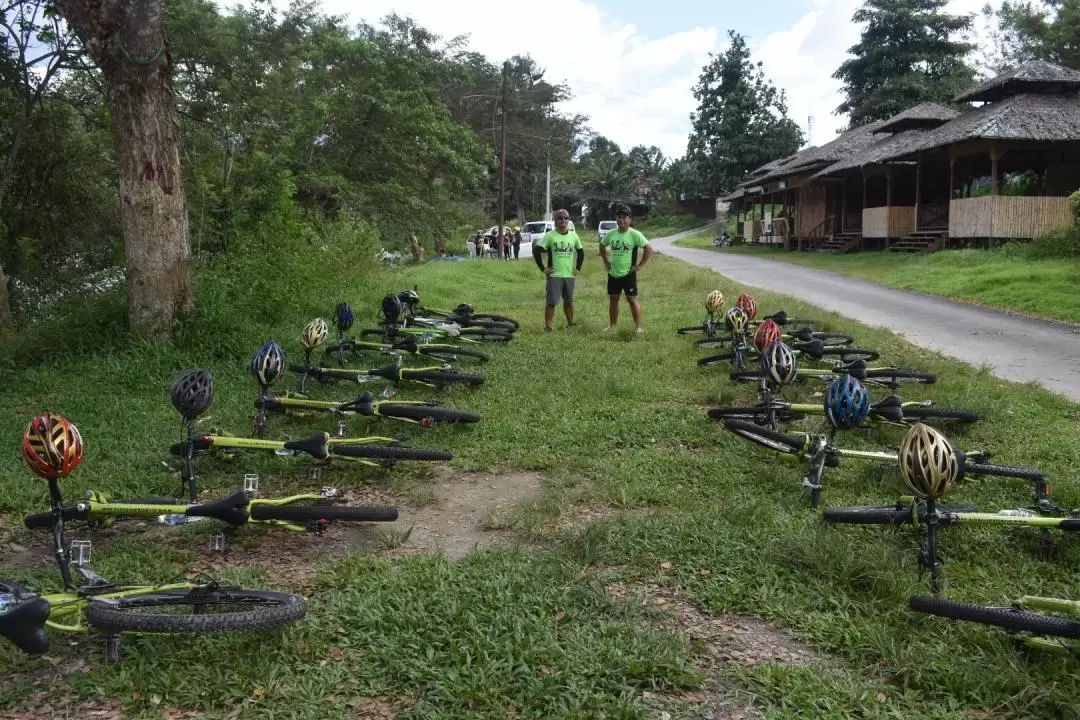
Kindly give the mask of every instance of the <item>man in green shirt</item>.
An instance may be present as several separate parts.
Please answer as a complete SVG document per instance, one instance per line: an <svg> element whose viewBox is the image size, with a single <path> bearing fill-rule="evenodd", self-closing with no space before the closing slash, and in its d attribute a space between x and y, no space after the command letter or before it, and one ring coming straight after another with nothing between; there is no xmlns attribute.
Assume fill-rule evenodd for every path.
<svg viewBox="0 0 1080 720"><path fill-rule="evenodd" d="M584 258L584 250L580 239L576 232L568 230L569 212L562 208L554 213L555 230L549 231L537 242L533 244L533 256L537 265L546 276L545 331L551 332L555 307L561 296L568 327L574 326L573 299L575 280L582 266ZM546 250L546 266L543 258Z"/></svg>
<svg viewBox="0 0 1080 720"><path fill-rule="evenodd" d="M631 211L627 205L619 205L616 209L617 230L608 232L600 242L599 252L608 272L607 286L609 297L609 326L605 332L613 332L616 328L619 312L619 302L620 294L625 293L631 311L636 333L643 333L640 303L637 299L637 271L643 269L650 261L652 249L644 235L631 227ZM643 252L639 262L639 250L643 248Z"/></svg>

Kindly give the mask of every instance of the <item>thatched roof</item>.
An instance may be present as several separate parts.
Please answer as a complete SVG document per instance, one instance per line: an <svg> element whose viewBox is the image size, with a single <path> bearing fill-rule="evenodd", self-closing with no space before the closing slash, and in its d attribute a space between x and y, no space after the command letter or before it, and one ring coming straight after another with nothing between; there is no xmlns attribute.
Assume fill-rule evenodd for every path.
<svg viewBox="0 0 1080 720"><path fill-rule="evenodd" d="M1057 93L1075 91L1080 88L1080 72L1042 60L1033 60L1019 66L1013 70L990 79L970 90L957 96L954 102L992 102L1023 93Z"/></svg>
<svg viewBox="0 0 1080 720"><path fill-rule="evenodd" d="M891 150L879 159L885 161L912 155L917 152L977 139L1022 140L1045 142L1080 141L1080 95L1074 93L1066 95L1021 94L976 108L935 129L924 132L920 137Z"/></svg>
<svg viewBox="0 0 1080 720"><path fill-rule="evenodd" d="M828 143L808 149L798 154L788 162L755 181L757 182L767 182L803 172L821 168L863 150L880 139L874 134L885 121L875 121L844 133Z"/></svg>
<svg viewBox="0 0 1080 720"><path fill-rule="evenodd" d="M852 169L859 169L865 166L884 162L888 159L902 154L910 147L924 140L929 131L921 129L912 129L889 136L880 137L878 142L867 147L862 150L826 167L815 174L813 178L820 178Z"/></svg>
<svg viewBox="0 0 1080 720"><path fill-rule="evenodd" d="M933 102L926 102L905 110L888 119L878 128L877 133L898 133L912 129L925 129L939 126L944 123L957 117L960 113Z"/></svg>

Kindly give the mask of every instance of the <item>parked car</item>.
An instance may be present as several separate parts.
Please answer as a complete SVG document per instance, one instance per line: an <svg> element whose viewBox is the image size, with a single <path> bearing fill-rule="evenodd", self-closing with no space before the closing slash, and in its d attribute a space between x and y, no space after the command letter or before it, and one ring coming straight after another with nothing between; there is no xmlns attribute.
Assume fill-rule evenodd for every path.
<svg viewBox="0 0 1080 720"><path fill-rule="evenodd" d="M523 227L521 230L522 241L519 247L519 259L526 258L531 260L532 248L532 240ZM485 239L492 238L498 234L498 226L494 225L483 232ZM543 234L535 236L537 240ZM504 228L510 226L509 222ZM513 252L511 248L511 258Z"/></svg>
<svg viewBox="0 0 1080 720"><path fill-rule="evenodd" d="M546 232L556 229L553 221L532 221L522 227L522 235L523 241L526 239L533 241L539 240ZM572 231L576 229L572 220L568 224L568 229Z"/></svg>
<svg viewBox="0 0 1080 720"><path fill-rule="evenodd" d="M617 221L602 221L599 223L598 230L599 238L602 240L608 232L617 229Z"/></svg>

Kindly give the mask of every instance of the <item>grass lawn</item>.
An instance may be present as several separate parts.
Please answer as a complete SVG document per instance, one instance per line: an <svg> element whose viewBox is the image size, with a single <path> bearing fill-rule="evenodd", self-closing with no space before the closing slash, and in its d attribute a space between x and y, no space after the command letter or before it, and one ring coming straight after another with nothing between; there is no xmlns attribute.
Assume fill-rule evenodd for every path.
<svg viewBox="0 0 1080 720"><path fill-rule="evenodd" d="M712 234L703 234L676 241L680 245L713 249L719 252L746 253L849 275L896 287L970 301L1042 317L1080 323L1080 297L1075 290L1080 278L1080 260L1058 259L1031 260L1002 250L947 250L925 255L871 251L843 254L816 252L782 252L774 248L746 247L716 249L711 246Z"/></svg>
<svg viewBox="0 0 1080 720"><path fill-rule="evenodd" d="M648 237L663 237L695 228L707 224L713 220L700 218L690 215L679 215L675 216L660 216L642 221L636 219L632 225Z"/></svg>
<svg viewBox="0 0 1080 720"><path fill-rule="evenodd" d="M391 541L307 566L308 540L244 527L230 540L233 553L209 566L215 574L250 586L298 589L310 599L308 617L294 626L258 635L181 639L150 636L129 640L120 664L103 664L99 646L55 636L48 658L32 659L0 644L0 707L18 718L124 710L124 717L377 718L648 718L662 705L674 718L703 716L702 703L718 694L752 699L760 717L869 718L1078 717L1080 680L1073 663L1018 648L1001 632L909 613L907 596L928 593L910 533L871 527L825 527L801 491L798 468L725 432L703 410L748 399L753 391L693 362L701 353L673 329L700 321L703 298L716 287L732 298L745 288L661 255L640 276L646 335L635 338L625 305L618 334L608 337L604 275L593 236L587 236L587 258L576 296L578 328L542 332L542 278L532 262L434 262L359 282L344 268L327 268L326 286L316 289L327 314L344 297L365 314L356 327L370 327L381 294L416 284L425 302L446 308L462 301L522 320L517 339L493 349L481 389L449 391L446 401L484 415L476 427L426 429L373 424L371 432L403 434L410 443L453 450L451 479L424 467L369 472L343 466L320 480L391 499L406 518L427 503L436 482L468 484L472 473L542 472L543 492L494 525L520 543L451 560L437 555L398 556ZM22 513L45 508L45 486L25 469L15 449L28 417L48 407L73 419L86 441L88 457L63 487L70 498L91 487L130 497L174 492L178 479L161 465L179 430L167 393L174 373L193 364L214 372L216 393L210 424L246 433L255 389L245 367L257 339L231 352L177 343L87 352L17 368L0 389L0 474L0 576L47 590L57 587L44 536L21 529ZM1032 385L1019 386L779 295L757 293L759 308L818 318L822 329L849 331L891 363L939 373L939 384L905 390L904 397L977 410L986 419L951 436L961 449L988 448L999 462L1036 465L1049 472L1062 505L1080 506L1075 469L1080 458L1080 409ZM1026 593L1080 598L1080 548L1065 537L1053 562L1036 558L1036 534L1024 528L955 527L940 534L948 598L999 603ZM94 539L96 571L125 581L164 581L208 565L205 527L161 529L120 522L113 528L68 535ZM677 596L711 618L744 613L774 622L819 658L807 664L721 660L729 636L707 642L670 629L661 604L634 601L627 587ZM266 495L304 486L306 462L267 455L201 463L201 482L212 498L238 488L244 472L258 472ZM885 504L898 492L895 468L847 461L827 473L822 505ZM967 479L952 498L992 510L1028 503L1031 489L1019 480ZM298 335L312 312L297 307L274 330L292 360L300 357ZM903 430L887 428L843 438L853 447L880 448L898 444ZM300 436L337 423L274 418L272 432ZM349 398L357 387L318 388L323 397ZM789 390L790 399L808 398L823 385ZM362 435L369 427L355 420L349 431ZM402 389L402 397L430 396Z"/></svg>

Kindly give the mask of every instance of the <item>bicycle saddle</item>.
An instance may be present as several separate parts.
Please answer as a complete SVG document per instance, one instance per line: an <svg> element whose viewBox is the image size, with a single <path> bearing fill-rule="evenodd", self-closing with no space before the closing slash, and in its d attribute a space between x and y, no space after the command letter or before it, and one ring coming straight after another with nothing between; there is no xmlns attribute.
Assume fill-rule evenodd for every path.
<svg viewBox="0 0 1080 720"><path fill-rule="evenodd" d="M792 349L798 350L803 353L814 359L821 359L824 355L824 344L820 339L815 339L810 341L798 341L791 344Z"/></svg>
<svg viewBox="0 0 1080 720"><path fill-rule="evenodd" d="M373 413L373 408L374 402L372 394L366 391L358 395L355 400L349 403L350 409L354 409L358 414L369 415Z"/></svg>
<svg viewBox="0 0 1080 720"><path fill-rule="evenodd" d="M813 336L813 330L809 327L804 327L796 330L792 330L788 332L792 339L808 342L815 340ZM785 320L787 319L785 315Z"/></svg>
<svg viewBox="0 0 1080 720"><path fill-rule="evenodd" d="M392 345L392 349L397 350L403 350L410 353L416 353L418 349L418 346L414 337L409 335L407 338Z"/></svg>
<svg viewBox="0 0 1080 720"><path fill-rule="evenodd" d="M896 395L888 395L880 401L871 405L869 409L870 413L878 416L890 421L900 422L903 418L903 413L901 405L902 401L900 397Z"/></svg>
<svg viewBox="0 0 1080 720"><path fill-rule="evenodd" d="M244 525L248 520L248 513L247 508L251 498L246 491L239 491L230 496L210 503L195 505L188 508L184 514L195 517L210 517L234 526Z"/></svg>
<svg viewBox="0 0 1080 720"><path fill-rule="evenodd" d="M836 372L848 374L857 379L862 380L866 380L866 370L867 368L865 360L857 359L846 363L841 362L834 365L832 369Z"/></svg>
<svg viewBox="0 0 1080 720"><path fill-rule="evenodd" d="M43 598L14 583L7 583L0 581L0 592L11 594L15 597L14 606L0 614L0 633L25 653L32 655L44 654L49 648L49 639L44 629L45 623L51 611L51 605Z"/></svg>
<svg viewBox="0 0 1080 720"><path fill-rule="evenodd" d="M762 321L767 319L771 319L778 325L782 326L787 324L788 320L787 316L786 311L782 310L777 312L772 315L762 319Z"/></svg>
<svg viewBox="0 0 1080 720"><path fill-rule="evenodd" d="M329 455L329 450L327 444L329 438L329 434L325 432L319 432L305 439L288 441L283 444L285 449L307 453L317 459L326 459Z"/></svg>

